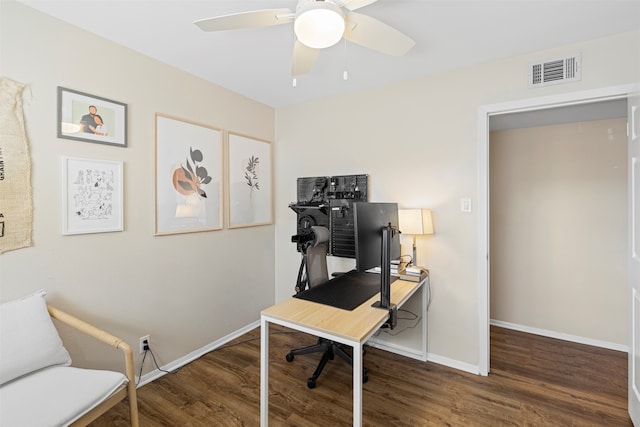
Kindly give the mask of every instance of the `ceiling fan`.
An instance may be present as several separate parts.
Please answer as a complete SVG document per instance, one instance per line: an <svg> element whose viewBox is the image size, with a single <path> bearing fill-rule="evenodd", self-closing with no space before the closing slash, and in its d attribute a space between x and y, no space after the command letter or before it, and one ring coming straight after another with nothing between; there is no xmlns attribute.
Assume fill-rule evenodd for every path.
<svg viewBox="0 0 640 427"><path fill-rule="evenodd" d="M391 55L401 56L408 52L415 44L413 40L401 32L374 18L354 11L374 3L379 0L298 0L295 11L286 8L257 10L209 18L195 21L196 25L204 31L218 31L262 27L293 23L296 38L293 50L292 69L292 76L305 74L310 72L321 49L329 47L344 39L367 48Z"/></svg>

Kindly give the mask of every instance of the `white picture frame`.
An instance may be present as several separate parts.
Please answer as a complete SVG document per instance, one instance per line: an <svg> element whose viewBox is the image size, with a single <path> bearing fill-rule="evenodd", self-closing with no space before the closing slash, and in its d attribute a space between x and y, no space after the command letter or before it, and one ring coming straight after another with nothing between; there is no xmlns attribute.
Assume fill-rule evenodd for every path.
<svg viewBox="0 0 640 427"><path fill-rule="evenodd" d="M123 216L123 162L61 156L62 182L62 195L61 199L62 211L61 234L66 235L124 231Z"/></svg>

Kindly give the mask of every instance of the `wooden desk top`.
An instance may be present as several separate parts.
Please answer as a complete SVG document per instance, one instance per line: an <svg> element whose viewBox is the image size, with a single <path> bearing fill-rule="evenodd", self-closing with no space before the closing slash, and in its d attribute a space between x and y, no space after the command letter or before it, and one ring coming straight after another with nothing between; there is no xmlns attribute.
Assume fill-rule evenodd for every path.
<svg viewBox="0 0 640 427"><path fill-rule="evenodd" d="M371 307L373 303L379 300L379 293L351 311L292 297L282 302L263 310L260 314L276 319L343 337L349 340L361 342L366 339L385 322L388 317L388 310ZM398 279L391 284L391 303L400 306L423 284Z"/></svg>

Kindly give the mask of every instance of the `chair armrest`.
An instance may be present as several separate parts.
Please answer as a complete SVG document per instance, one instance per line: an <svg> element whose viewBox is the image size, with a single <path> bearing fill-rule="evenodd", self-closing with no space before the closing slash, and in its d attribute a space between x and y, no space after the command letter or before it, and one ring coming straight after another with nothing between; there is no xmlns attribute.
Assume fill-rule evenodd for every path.
<svg viewBox="0 0 640 427"><path fill-rule="evenodd" d="M129 345L121 339L84 321L81 320L65 312L50 305L46 306L51 317L84 333L100 341L113 347L122 349L126 354L127 352L126 347L131 352Z"/></svg>
<svg viewBox="0 0 640 427"><path fill-rule="evenodd" d="M79 331L104 343L122 351L125 359L125 374L128 380L128 391L131 414L135 421L131 423L137 426L137 402L136 391L135 372L131 347L123 340L111 334L92 325L50 305L46 306L51 317Z"/></svg>

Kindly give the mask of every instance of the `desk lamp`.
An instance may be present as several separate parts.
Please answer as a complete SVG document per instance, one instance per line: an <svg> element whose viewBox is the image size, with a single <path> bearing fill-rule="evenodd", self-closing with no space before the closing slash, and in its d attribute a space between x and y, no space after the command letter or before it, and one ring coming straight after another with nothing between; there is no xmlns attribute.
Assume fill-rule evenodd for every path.
<svg viewBox="0 0 640 427"><path fill-rule="evenodd" d="M413 235L413 256L411 264L416 266L416 236L421 235L434 234L431 210L425 209L398 209L399 219L399 226L401 233L411 235Z"/></svg>

